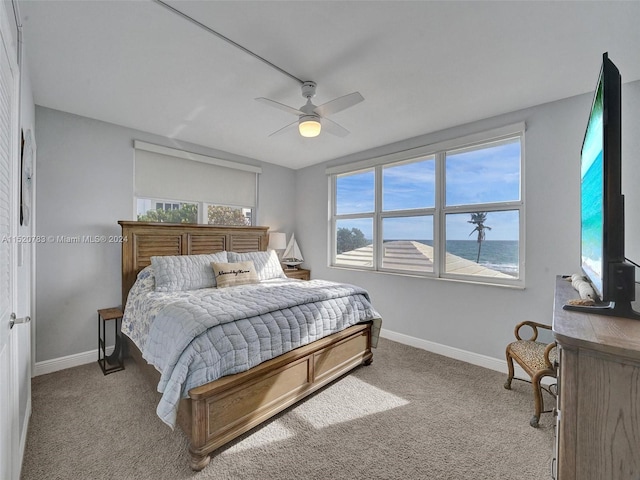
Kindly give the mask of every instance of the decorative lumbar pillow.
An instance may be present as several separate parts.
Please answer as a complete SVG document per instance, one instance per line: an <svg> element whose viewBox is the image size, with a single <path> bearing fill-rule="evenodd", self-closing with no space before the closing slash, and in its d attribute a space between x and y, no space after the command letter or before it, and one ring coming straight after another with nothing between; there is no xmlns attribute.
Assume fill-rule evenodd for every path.
<svg viewBox="0 0 640 480"><path fill-rule="evenodd" d="M253 261L244 261L246 262L230 263L220 263L212 262L212 267L218 288L240 285L258 283L258 276Z"/></svg>
<svg viewBox="0 0 640 480"><path fill-rule="evenodd" d="M251 261L254 263L258 278L261 281L277 278L286 278L276 252L274 249L270 251L258 251L242 253L228 252L228 262L236 262Z"/></svg>
<svg viewBox="0 0 640 480"><path fill-rule="evenodd" d="M155 275L156 291L163 292L170 292L186 290L192 290L213 287L216 285L215 279L211 265L212 262L227 262L227 251L212 254L172 256L155 256L151 257L151 262Z"/></svg>

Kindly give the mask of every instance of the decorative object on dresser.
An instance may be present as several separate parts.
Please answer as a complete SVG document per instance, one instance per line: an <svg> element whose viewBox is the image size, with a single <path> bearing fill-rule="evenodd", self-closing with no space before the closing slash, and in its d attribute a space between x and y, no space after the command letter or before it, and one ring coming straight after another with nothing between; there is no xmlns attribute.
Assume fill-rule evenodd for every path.
<svg viewBox="0 0 640 480"><path fill-rule="evenodd" d="M577 293L565 279L558 275L556 279L553 320L553 332L559 348L556 448L554 466L557 470L556 480L636 480L640 474L640 322L636 319L589 313L569 311L562 308L569 300L577 297Z"/></svg>
<svg viewBox="0 0 640 480"><path fill-rule="evenodd" d="M284 269L284 271L285 275L289 278L293 278L303 280L310 280L310 270L301 268L298 268L294 269Z"/></svg>
<svg viewBox="0 0 640 480"><path fill-rule="evenodd" d="M506 347L506 356L508 368L508 378L504 385L505 389L511 389L511 384L514 377L514 360L520 365L529 376L533 388L534 402L534 414L529 422L532 427L537 428L541 413L550 413L552 410L544 410L543 389L555 397L556 383L550 387L544 387L540 381L547 376L556 378L557 351L556 342L544 343L537 341L539 329L551 330L551 326L531 321L523 321L515 327L514 333L517 340ZM527 340L521 339L520 329L525 326L531 328L532 336ZM515 378L519 380L526 380Z"/></svg>
<svg viewBox="0 0 640 480"><path fill-rule="evenodd" d="M293 234L283 254L282 259L282 263L286 266L288 270L293 270L297 269L299 265L303 263L304 259L301 252L299 247L295 239L295 235Z"/></svg>
<svg viewBox="0 0 640 480"><path fill-rule="evenodd" d="M98 310L98 362L102 370L104 375L122 370L126 367L124 367L121 344L122 346L120 329L123 313L121 307L115 307ZM114 350L111 355L106 356L106 321L114 321L115 328L114 343Z"/></svg>
<svg viewBox="0 0 640 480"><path fill-rule="evenodd" d="M180 399L175 420L188 436L192 470L201 470L208 464L213 451L360 365L372 363L372 352L380 327L381 320L373 308L367 308L372 319L359 317L360 322L307 344L281 354L238 373L229 374L192 388L186 388L189 397ZM122 245L122 294L124 300L139 287L148 288L145 283L153 270L145 269L157 256L200 256L213 254L228 255L230 261L245 260L244 256L251 256L256 264L267 249L267 227L227 227L207 225L166 224L120 221L123 237L128 239ZM162 385L160 371L142 359L142 354L128 331L123 327L129 351L155 387ZM292 287L301 291L299 282L287 281L277 258L269 259L271 255L264 255L270 265L274 262L283 277L264 279L277 281L270 284L274 290ZM226 295L238 287L237 299L261 286L254 284L223 289ZM157 312L153 325L157 325L164 310L176 311L177 302ZM179 326L179 319L167 314L162 317L173 321L166 324ZM138 307L138 300L130 301L132 310ZM178 295L196 295L192 292L180 291ZM125 325L129 307L127 303L125 313ZM179 385L170 391L183 390ZM263 268L262 273L274 270ZM186 308L183 301L180 308Z"/></svg>

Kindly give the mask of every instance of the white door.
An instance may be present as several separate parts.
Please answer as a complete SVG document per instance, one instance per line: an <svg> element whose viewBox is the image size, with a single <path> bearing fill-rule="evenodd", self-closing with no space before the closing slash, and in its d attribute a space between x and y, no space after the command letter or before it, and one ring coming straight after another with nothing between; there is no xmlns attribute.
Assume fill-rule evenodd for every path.
<svg viewBox="0 0 640 480"><path fill-rule="evenodd" d="M17 479L20 471L20 458L18 416L19 393L15 387L17 383L16 356L16 341L10 326L10 317L16 306L16 249L17 220L18 138L17 134L18 116L17 88L18 70L16 62L16 49L11 37L11 31L5 5L0 5L0 479Z"/></svg>

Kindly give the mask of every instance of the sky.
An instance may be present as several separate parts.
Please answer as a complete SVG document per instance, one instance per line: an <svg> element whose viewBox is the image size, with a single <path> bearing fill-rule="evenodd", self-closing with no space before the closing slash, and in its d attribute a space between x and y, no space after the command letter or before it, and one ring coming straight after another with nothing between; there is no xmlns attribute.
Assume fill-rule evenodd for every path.
<svg viewBox="0 0 640 480"><path fill-rule="evenodd" d="M520 139L512 139L476 148L448 152L445 161L445 201L447 206L468 206L470 211L483 211L481 207L473 208L475 204L516 201L520 199ZM435 207L436 193L436 161L434 156L428 156L411 162L382 167L383 192L382 196L383 212ZM374 212L375 174L372 169L354 174L337 176L337 214ZM433 238L433 216L412 216L403 218L383 218L383 234L385 240L407 239L426 240ZM518 211L513 211L488 212L486 225L492 228L486 231L486 240L517 240L519 232ZM477 238L470 234L476 226L467 222L471 218L469 212L460 214L448 214L445 221L448 240L464 240ZM368 219L340 220L337 227L360 228L367 238L372 238L372 220Z"/></svg>

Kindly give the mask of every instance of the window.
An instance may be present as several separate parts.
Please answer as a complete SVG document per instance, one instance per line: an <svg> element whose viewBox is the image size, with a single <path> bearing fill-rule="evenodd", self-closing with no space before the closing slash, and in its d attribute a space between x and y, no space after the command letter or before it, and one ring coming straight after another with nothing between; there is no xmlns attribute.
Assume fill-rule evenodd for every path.
<svg viewBox="0 0 640 480"><path fill-rule="evenodd" d="M488 276L502 279L505 274L517 279L520 275L520 216L522 210L521 193L521 137L514 137L495 142L485 143L464 149L445 152L445 185L444 226L447 257L453 260L444 262L444 272L460 275ZM467 262L452 259L454 255L467 260Z"/></svg>
<svg viewBox="0 0 640 480"><path fill-rule="evenodd" d="M140 221L226 225L253 225L257 200L257 175L261 172L261 168L214 158L139 141L135 141L135 171L134 191L136 217Z"/></svg>
<svg viewBox="0 0 640 480"><path fill-rule="evenodd" d="M246 207L238 207L219 205L215 205L207 204L207 218L205 223L212 225L242 226L244 225L248 226L253 224L253 209Z"/></svg>
<svg viewBox="0 0 640 480"><path fill-rule="evenodd" d="M426 157L388 165L381 165L380 170L382 185L381 193L382 201L380 216L382 247L380 268L392 270L405 270L413 272L433 272L433 251L435 199L435 156L431 155Z"/></svg>
<svg viewBox="0 0 640 480"><path fill-rule="evenodd" d="M248 207L239 207L209 204L202 202L197 203L191 202L180 202L164 200L141 198L137 198L136 202L137 208L137 220L149 222L180 223L190 223L233 226L245 226L252 225L253 215L253 209Z"/></svg>
<svg viewBox="0 0 640 480"><path fill-rule="evenodd" d="M374 180L375 176L373 169L341 176L336 178L336 209L337 213L336 226L336 246L337 262L341 264L368 268L373 267L373 251L371 243L373 236L373 220L375 208L375 187Z"/></svg>
<svg viewBox="0 0 640 480"><path fill-rule="evenodd" d="M357 163L328 168L332 194L330 226L331 236L331 265L423 276L468 280L510 285L523 285L524 271L523 247L524 213L522 173L523 159L524 125L520 124L490 132Z"/></svg>
<svg viewBox="0 0 640 480"><path fill-rule="evenodd" d="M156 202L155 210L160 210L165 211L167 212L173 210L177 210L181 208L181 204L180 203L160 202Z"/></svg>

